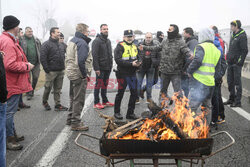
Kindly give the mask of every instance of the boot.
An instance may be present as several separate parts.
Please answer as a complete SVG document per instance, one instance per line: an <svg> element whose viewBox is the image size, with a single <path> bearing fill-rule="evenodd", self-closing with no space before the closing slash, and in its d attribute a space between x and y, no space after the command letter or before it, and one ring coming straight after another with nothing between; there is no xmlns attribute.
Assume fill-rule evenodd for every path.
<svg viewBox="0 0 250 167"><path fill-rule="evenodd" d="M71 130L74 131L88 131L89 127L88 129L88 126L84 126L83 122L78 123L80 124L71 124Z"/></svg>
<svg viewBox="0 0 250 167"><path fill-rule="evenodd" d="M14 130L14 135L16 143L17 142L23 141L24 140L24 136L19 136L16 134L16 130Z"/></svg>
<svg viewBox="0 0 250 167"><path fill-rule="evenodd" d="M23 146L16 142L15 137L13 136L8 136L7 139L6 144L6 148L9 150L13 150L13 151L17 150L21 150L23 147Z"/></svg>

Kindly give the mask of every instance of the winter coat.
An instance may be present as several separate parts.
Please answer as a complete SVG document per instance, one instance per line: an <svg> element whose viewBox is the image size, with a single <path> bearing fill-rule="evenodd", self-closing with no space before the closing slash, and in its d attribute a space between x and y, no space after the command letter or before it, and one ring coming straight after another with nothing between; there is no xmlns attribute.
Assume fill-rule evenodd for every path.
<svg viewBox="0 0 250 167"><path fill-rule="evenodd" d="M89 48L88 44L91 40L91 39L79 32L76 32L75 35L70 41L67 47L66 58L66 71L65 69L66 74L70 81L71 80L75 80L81 78L86 78L87 76L87 72L85 63L89 56Z"/></svg>
<svg viewBox="0 0 250 167"><path fill-rule="evenodd" d="M198 41L196 37L195 36L191 36L191 37L186 39L185 41L188 48L189 48L193 53L195 48L198 43ZM185 60L185 64L183 70L184 72L186 72L186 70L191 62L192 60L188 57L186 55ZM183 73L183 75L188 76L185 74L187 73Z"/></svg>
<svg viewBox="0 0 250 167"><path fill-rule="evenodd" d="M155 51L148 51L142 50L144 51L139 51L138 54L139 58L142 62L141 68L146 69L148 69L152 67L155 68L159 66L160 62L160 56L159 52ZM155 45L159 44L159 42L154 40L149 44L146 44L144 39L144 41L140 42L139 45L155 46Z"/></svg>
<svg viewBox="0 0 250 167"><path fill-rule="evenodd" d="M42 44L40 52L40 61L42 65L45 72L48 73L51 71L61 71L65 69L65 61L64 46L57 40L50 37L49 40L48 40Z"/></svg>
<svg viewBox="0 0 250 167"><path fill-rule="evenodd" d="M7 101L7 95L8 93L6 85L6 78L5 69L3 61L3 56L1 52L0 53L0 86L1 84L0 89L0 102L3 103Z"/></svg>
<svg viewBox="0 0 250 167"><path fill-rule="evenodd" d="M245 59L248 53L248 49L247 36L244 30L242 29L240 29L238 33L232 35L230 41L228 54L227 52L227 60L228 64L236 64L240 66L243 66Z"/></svg>
<svg viewBox="0 0 250 167"><path fill-rule="evenodd" d="M92 44L92 49L93 63L93 67L95 71L106 70L110 71L112 69L113 63L112 49L110 40L109 39L104 37L102 34L98 34Z"/></svg>
<svg viewBox="0 0 250 167"><path fill-rule="evenodd" d="M132 67L132 62L136 60L128 59L130 60L124 60L123 61L122 56L124 52L124 47L120 44L124 42L126 43L127 42L123 41L123 42L119 42L116 47L114 51L114 56L117 66L117 68L119 72L119 74L130 76L135 75L135 73L138 68L133 66ZM127 44L130 45L135 45L134 43L130 44L127 43ZM137 54L137 60L139 60L139 56Z"/></svg>
<svg viewBox="0 0 250 167"><path fill-rule="evenodd" d="M162 73L167 74L180 74L182 73L185 61L185 58L190 56L190 51L183 40L182 40L180 35L179 34L176 38L172 39L164 39L159 45L153 46L143 46L143 50L149 50L160 51L161 49L161 57L159 69Z"/></svg>
<svg viewBox="0 0 250 167"><path fill-rule="evenodd" d="M40 55L41 43L39 39L33 36L33 37L35 41L36 51L38 58L38 62L40 65ZM26 56L27 52L27 43L25 39L26 38L21 38L20 40L20 44Z"/></svg>
<svg viewBox="0 0 250 167"><path fill-rule="evenodd" d="M4 63L6 74L6 79L8 94L7 99L11 97L12 95L25 93L33 90L31 85L29 76L30 66L28 63L27 59L21 47L16 39L11 35L7 32L3 32L1 36L0 37L0 50L4 52L5 54L4 59Z"/></svg>

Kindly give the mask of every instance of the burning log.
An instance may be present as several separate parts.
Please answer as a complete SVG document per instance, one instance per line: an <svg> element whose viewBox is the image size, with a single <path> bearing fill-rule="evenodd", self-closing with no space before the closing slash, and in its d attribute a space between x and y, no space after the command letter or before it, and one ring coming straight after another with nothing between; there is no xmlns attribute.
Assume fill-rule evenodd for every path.
<svg viewBox="0 0 250 167"><path fill-rule="evenodd" d="M136 124L137 126L139 121L139 123L144 121L141 121L144 119L140 118L139 119L132 121L116 129L109 133L108 133L106 137L112 138L113 137L117 135L118 133L120 137L120 134L123 134L123 136L130 130L131 130L137 127Z"/></svg>
<svg viewBox="0 0 250 167"><path fill-rule="evenodd" d="M190 137L185 133L183 132L181 128L179 128L179 126L170 118L169 113L168 115L162 118L162 122L166 125L167 128L169 128L174 131L177 136L181 139L186 139Z"/></svg>

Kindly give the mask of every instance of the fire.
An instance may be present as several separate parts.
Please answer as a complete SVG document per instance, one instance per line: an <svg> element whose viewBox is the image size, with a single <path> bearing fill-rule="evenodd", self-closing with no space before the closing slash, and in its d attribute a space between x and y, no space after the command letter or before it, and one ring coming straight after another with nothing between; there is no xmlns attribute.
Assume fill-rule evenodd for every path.
<svg viewBox="0 0 250 167"><path fill-rule="evenodd" d="M142 120L139 125L128 132L121 136L121 132L117 132L116 134L111 136L109 133L108 138L119 139L123 139L146 140L155 140L153 141L161 140L178 139L189 138L193 139L202 138L208 138L209 128L207 124L205 117L206 112L204 112L200 115L195 115L189 107L188 100L186 97L178 97L177 92L172 98L174 105L170 105L167 103L171 100L167 97L161 97L164 99L161 103L163 110L158 113L155 117L149 119L149 118Z"/></svg>

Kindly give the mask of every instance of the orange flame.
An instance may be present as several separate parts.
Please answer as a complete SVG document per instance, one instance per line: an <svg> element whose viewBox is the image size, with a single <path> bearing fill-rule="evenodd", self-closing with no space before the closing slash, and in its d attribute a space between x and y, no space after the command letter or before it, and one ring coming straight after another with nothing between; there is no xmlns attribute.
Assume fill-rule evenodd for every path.
<svg viewBox="0 0 250 167"><path fill-rule="evenodd" d="M168 101L171 100L167 97L162 96L163 100L161 104L164 109L158 113L156 118L149 119L145 119L141 126L132 130L137 133L129 133L119 138L120 131L114 135L108 137L115 139L124 139L147 140L163 140L176 139L180 139L180 138L175 131L166 126L162 118L167 117L171 119L178 127L180 129L185 133L188 138L196 139L199 138L207 138L209 131L209 126L208 126L205 118L206 112L204 112L200 115L196 115L190 110L188 102L190 101L185 97L178 97L178 93L175 93L172 98L174 105L169 106ZM204 108L201 109L204 111Z"/></svg>

